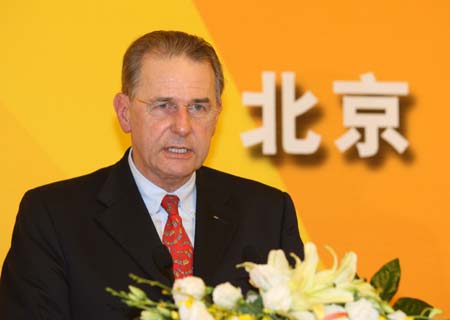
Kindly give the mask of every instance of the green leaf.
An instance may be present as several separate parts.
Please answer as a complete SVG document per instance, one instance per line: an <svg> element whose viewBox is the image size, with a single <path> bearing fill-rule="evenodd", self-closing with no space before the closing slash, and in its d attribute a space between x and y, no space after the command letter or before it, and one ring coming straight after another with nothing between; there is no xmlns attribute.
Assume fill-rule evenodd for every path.
<svg viewBox="0 0 450 320"><path fill-rule="evenodd" d="M418 315L428 316L433 307L427 303L421 300L413 298L399 298L393 307L396 310L400 310L411 316L420 316ZM430 310L425 310L428 309Z"/></svg>
<svg viewBox="0 0 450 320"><path fill-rule="evenodd" d="M164 316L160 314L155 310L146 310L141 312L140 320L164 320L165 318Z"/></svg>
<svg viewBox="0 0 450 320"><path fill-rule="evenodd" d="M261 313L264 307L263 304L262 297L256 293L252 291L251 291L247 294L247 298L250 294L253 297L252 302L247 302L246 300L242 300L238 302L237 310L242 313L245 314L253 314L253 315Z"/></svg>
<svg viewBox="0 0 450 320"><path fill-rule="evenodd" d="M163 306L157 306L156 308L157 312L166 318L171 318L171 314L172 314L170 309L162 307Z"/></svg>
<svg viewBox="0 0 450 320"><path fill-rule="evenodd" d="M370 282L372 286L379 290L380 296L382 299L388 302L393 298L398 289L401 273L399 261L398 259L394 259L383 266L372 278Z"/></svg>

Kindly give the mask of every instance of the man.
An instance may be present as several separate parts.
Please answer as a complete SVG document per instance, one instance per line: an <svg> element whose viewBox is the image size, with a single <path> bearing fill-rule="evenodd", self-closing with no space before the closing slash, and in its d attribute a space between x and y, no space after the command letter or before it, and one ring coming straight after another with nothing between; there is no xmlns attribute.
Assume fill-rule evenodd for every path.
<svg viewBox="0 0 450 320"><path fill-rule="evenodd" d="M129 319L129 310L122 308L119 301L105 292L106 286L124 290L130 281L127 275L132 273L169 284L176 278L192 274L202 277L208 285L216 285L227 280L248 290L247 276L244 270L235 268L236 264L246 260L264 260L270 249L279 248L303 256L303 247L299 236L295 210L288 194L256 182L236 177L203 166L222 106L221 99L224 83L221 65L213 48L201 38L180 32L158 31L145 35L134 42L125 54L122 73L122 91L114 98L114 105L121 128L131 135L132 147L118 163L85 176L40 187L26 193L21 203L13 235L11 248L4 263L0 285L0 319L5 320L36 319ZM149 295L157 300L161 293L155 288L148 288ZM179 234L178 240L170 237Z"/></svg>

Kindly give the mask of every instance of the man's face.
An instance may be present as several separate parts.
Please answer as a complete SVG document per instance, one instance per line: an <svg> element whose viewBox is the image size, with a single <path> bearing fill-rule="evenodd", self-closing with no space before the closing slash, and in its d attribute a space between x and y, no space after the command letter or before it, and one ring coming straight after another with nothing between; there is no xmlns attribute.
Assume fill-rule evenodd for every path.
<svg viewBox="0 0 450 320"><path fill-rule="evenodd" d="M184 56L162 57L148 55L143 58L139 81L133 99L126 96L116 97L115 106L123 130L131 133L133 152L133 160L140 172L149 180L168 191L174 191L187 181L193 172L200 167L206 158L217 121L220 109L215 94L215 78L211 66L206 62L196 62ZM193 118L186 106L196 108L199 101L204 105L209 105L213 110L207 118ZM169 113L159 110L169 104L177 107L175 112Z"/></svg>

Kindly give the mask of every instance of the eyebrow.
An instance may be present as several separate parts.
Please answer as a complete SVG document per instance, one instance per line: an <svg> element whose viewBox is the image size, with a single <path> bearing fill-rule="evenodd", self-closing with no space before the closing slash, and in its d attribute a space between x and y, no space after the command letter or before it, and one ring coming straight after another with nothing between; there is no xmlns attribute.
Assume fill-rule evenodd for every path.
<svg viewBox="0 0 450 320"><path fill-rule="evenodd" d="M165 102L176 101L175 98L171 97L157 97L155 98L150 100L149 102ZM207 97L203 98L198 98L191 100L191 103L210 103L210 99Z"/></svg>
<svg viewBox="0 0 450 320"><path fill-rule="evenodd" d="M198 103L209 103L210 101L211 100L207 97L205 98L193 99L193 101L191 102Z"/></svg>
<svg viewBox="0 0 450 320"><path fill-rule="evenodd" d="M168 101L172 101L175 99L171 97L156 97L156 98L149 100L152 102L162 101L164 102Z"/></svg>

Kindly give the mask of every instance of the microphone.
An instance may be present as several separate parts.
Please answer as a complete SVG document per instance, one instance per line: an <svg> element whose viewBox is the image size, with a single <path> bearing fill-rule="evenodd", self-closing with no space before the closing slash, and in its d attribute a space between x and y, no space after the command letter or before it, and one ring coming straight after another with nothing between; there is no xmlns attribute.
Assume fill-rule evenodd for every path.
<svg viewBox="0 0 450 320"><path fill-rule="evenodd" d="M243 248L242 253L242 261L245 262L252 262L257 264L261 264L265 263L265 262L260 252L255 246L251 245L248 245Z"/></svg>
<svg viewBox="0 0 450 320"><path fill-rule="evenodd" d="M152 253L153 260L155 264L158 268L160 272L170 280L170 284L174 282L173 272L172 269L173 265L173 261L169 251L167 247L162 244L159 244L153 248Z"/></svg>

